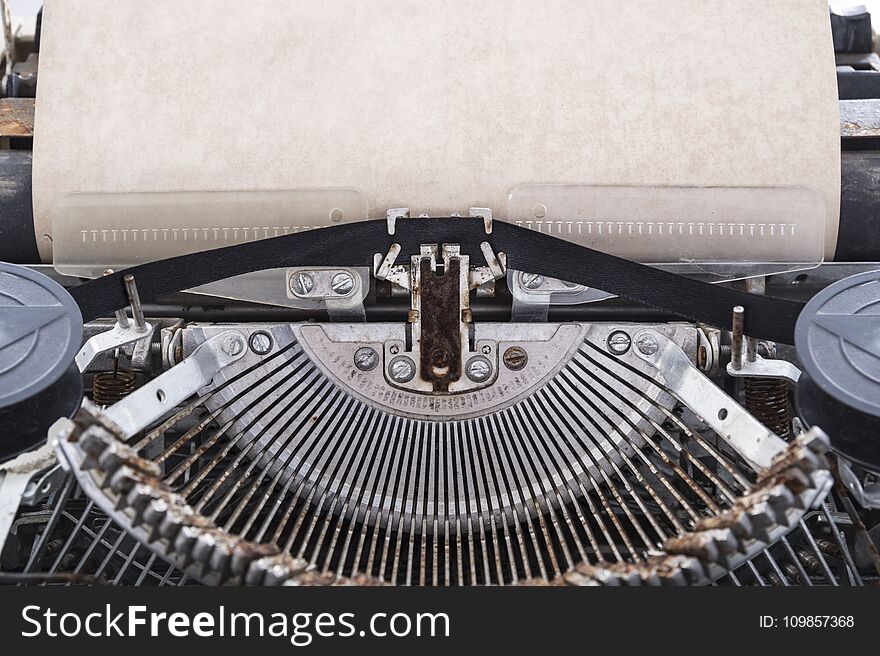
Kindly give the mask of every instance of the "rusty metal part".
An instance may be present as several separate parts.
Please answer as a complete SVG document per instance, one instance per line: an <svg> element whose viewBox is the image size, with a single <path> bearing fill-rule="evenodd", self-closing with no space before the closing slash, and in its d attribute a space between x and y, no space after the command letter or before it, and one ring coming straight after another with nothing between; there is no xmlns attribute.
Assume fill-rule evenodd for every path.
<svg viewBox="0 0 880 656"><path fill-rule="evenodd" d="M738 370L742 368L742 362L744 318L745 311L742 306L736 306L733 310L733 315L732 324L733 328L732 333L731 359L733 368Z"/></svg>
<svg viewBox="0 0 880 656"><path fill-rule="evenodd" d="M840 462L838 456L834 454L829 454L829 460L835 483L835 492L841 500L844 508L852 521L876 571L880 576L880 551L869 533L850 496L846 486L843 482L840 471Z"/></svg>
<svg viewBox="0 0 880 656"><path fill-rule="evenodd" d="M92 401L99 406L106 406L111 405L121 400L133 392L136 386L137 378L135 372L124 369L118 369L114 371L97 373L93 378L93 388Z"/></svg>
<svg viewBox="0 0 880 656"><path fill-rule="evenodd" d="M619 577L686 583L707 583L746 560L794 526L806 507L823 494L821 463L801 441L789 446L754 487L735 461L661 405L665 419L634 418L641 439L617 445L601 435L626 399L614 386L634 390L653 382L587 341L576 359L557 381L509 412L485 418L496 437L483 441L460 422L446 433L358 406L314 373L292 345L236 376L245 381L243 396L206 413L206 397L193 401L147 433L124 441L96 407L86 405L74 422L63 422L56 432L61 457L94 502L152 552L201 581L269 584L378 583L457 585L544 583L579 583ZM252 403L270 393L280 400L249 420L267 424L268 444L244 441L236 420L222 420L223 407L232 402ZM593 459L605 452L606 462L583 462L582 480L542 479L541 467L559 468L575 445L552 441L555 434L595 443ZM276 373L290 379L295 371L306 372L302 389L266 384ZM500 506L481 486L486 483L513 497L511 506ZM321 457L312 463L287 448L315 448ZM351 471L344 488L332 482L335 467ZM717 463L710 469L690 449L710 454ZM286 418L286 427L273 435L273 413ZM291 403L304 403L301 419L290 415ZM288 467L308 467L295 478L285 474ZM322 449L321 430L335 438ZM313 395L323 410L312 411L308 397ZM520 476L529 478L531 489L520 487ZM538 426L549 421L546 434Z"/></svg>
<svg viewBox="0 0 880 656"><path fill-rule="evenodd" d="M786 440L790 439L792 435L792 411L789 396L788 381L781 379L746 378L744 383L746 408L764 425L778 436Z"/></svg>
<svg viewBox="0 0 880 656"><path fill-rule="evenodd" d="M232 581L249 585L328 585L341 582L309 570L308 563L283 553L269 545L256 545L226 533L196 511L159 479L161 469L154 463L139 457L134 450L120 442L111 425L102 425L101 415L94 406L85 405L76 423L66 422L56 430L62 464L72 467L80 467L90 475L78 480L103 510L119 519L131 534L183 570L206 582L220 584Z"/></svg>
<svg viewBox="0 0 880 656"><path fill-rule="evenodd" d="M524 348L518 347L510 347L503 353L503 362L506 367L512 371L520 371L525 368L528 363L528 355Z"/></svg>
<svg viewBox="0 0 880 656"><path fill-rule="evenodd" d="M34 98L0 98L0 137L33 137L34 131Z"/></svg>
<svg viewBox="0 0 880 656"><path fill-rule="evenodd" d="M564 578L569 585L646 586L674 586L707 584L713 580L718 569L730 570L735 559L755 554L776 540L801 519L805 510L818 505L826 496L832 484L825 453L827 449L825 438L819 431L802 435L788 446L750 492L737 501L731 508L711 518L699 521L693 532L666 541L660 554L652 556L643 564L619 563L580 566Z"/></svg>
<svg viewBox="0 0 880 656"><path fill-rule="evenodd" d="M420 371L422 379L433 384L435 392L446 392L451 382L457 381L461 378L462 370L460 323L461 318L460 259L450 257L447 268L440 274L431 269L431 259L424 257L420 260L421 328Z"/></svg>

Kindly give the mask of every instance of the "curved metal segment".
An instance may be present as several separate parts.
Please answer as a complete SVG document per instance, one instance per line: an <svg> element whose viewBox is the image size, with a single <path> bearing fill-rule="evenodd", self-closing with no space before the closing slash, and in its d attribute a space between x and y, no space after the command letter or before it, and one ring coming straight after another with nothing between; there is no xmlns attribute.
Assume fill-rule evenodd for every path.
<svg viewBox="0 0 880 656"><path fill-rule="evenodd" d="M62 457L92 498L159 555L205 582L292 583L364 582L442 585L514 584L537 580L573 584L705 584L737 566L797 525L805 510L825 498L831 481L815 435L788 445L743 423L744 433L725 436L726 422L717 435L681 413L671 392L686 401L700 385L711 387L680 349L665 351L675 366L651 362L631 351L623 357L609 354L609 338L620 326L591 325L564 367L524 398L474 417L442 422L413 419L364 402L333 380L307 356L287 325L270 329L276 349L263 357L250 353L221 370L207 394L137 439L121 435L105 414L88 405L75 424L68 422L57 436ZM644 327L624 326L637 350ZM721 392L723 409L737 413L738 406ZM650 331L659 348L666 338L659 329ZM201 338L206 344L219 338L206 329ZM739 455L749 455L753 468L740 465ZM693 411L703 416L712 396Z"/></svg>

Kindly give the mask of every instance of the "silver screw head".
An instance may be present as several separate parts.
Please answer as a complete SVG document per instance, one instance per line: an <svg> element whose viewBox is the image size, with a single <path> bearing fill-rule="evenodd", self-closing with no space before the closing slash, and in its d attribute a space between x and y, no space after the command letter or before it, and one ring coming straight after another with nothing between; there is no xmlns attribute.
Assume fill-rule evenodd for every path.
<svg viewBox="0 0 880 656"><path fill-rule="evenodd" d="M490 377L492 372L492 366L488 359L482 356L475 356L468 361L466 365L466 374L471 381L478 383L486 382Z"/></svg>
<svg viewBox="0 0 880 656"><path fill-rule="evenodd" d="M659 343L655 336L648 334L642 334L637 339L637 347L640 353L650 356L656 354L659 349Z"/></svg>
<svg viewBox="0 0 880 656"><path fill-rule="evenodd" d="M488 345L484 345L481 349L481 352L485 355L490 355L492 351L492 347Z"/></svg>
<svg viewBox="0 0 880 656"><path fill-rule="evenodd" d="M265 331L256 331L249 337L249 347L251 351L258 355L267 355L272 349L273 345L273 341L269 333Z"/></svg>
<svg viewBox="0 0 880 656"><path fill-rule="evenodd" d="M229 336L222 342L222 349L228 356L235 356L241 353L244 349L244 340L239 336Z"/></svg>
<svg viewBox="0 0 880 656"><path fill-rule="evenodd" d="M379 362L379 356L376 350L370 347L362 347L355 352L354 359L355 366L360 370L365 372L374 370Z"/></svg>
<svg viewBox="0 0 880 656"><path fill-rule="evenodd" d="M504 351L502 360L507 368L512 371L519 371L525 368L528 362L528 356L526 351L520 347L510 347Z"/></svg>
<svg viewBox="0 0 880 656"><path fill-rule="evenodd" d="M545 278L539 275L523 272L520 277L521 282L526 289L533 290L538 290L545 282Z"/></svg>
<svg viewBox="0 0 880 656"><path fill-rule="evenodd" d="M389 350L392 355L396 355L398 354L400 350L399 346L395 344L390 347Z"/></svg>
<svg viewBox="0 0 880 656"><path fill-rule="evenodd" d="M401 384L409 382L414 378L416 369L414 361L406 356L398 356L392 360L389 366L389 374L393 381Z"/></svg>
<svg viewBox="0 0 880 656"><path fill-rule="evenodd" d="M607 344L608 350L613 354L618 356L623 355L629 351L632 343L632 339L626 332L620 331L615 331L608 337Z"/></svg>
<svg viewBox="0 0 880 656"><path fill-rule="evenodd" d="M300 272L293 275L290 280L290 288L293 293L299 296L306 296L310 294L314 288L314 280L310 274L302 272Z"/></svg>
<svg viewBox="0 0 880 656"><path fill-rule="evenodd" d="M334 292L339 295L346 296L352 292L354 288L354 279L348 272L341 272L334 276L331 281L331 287Z"/></svg>

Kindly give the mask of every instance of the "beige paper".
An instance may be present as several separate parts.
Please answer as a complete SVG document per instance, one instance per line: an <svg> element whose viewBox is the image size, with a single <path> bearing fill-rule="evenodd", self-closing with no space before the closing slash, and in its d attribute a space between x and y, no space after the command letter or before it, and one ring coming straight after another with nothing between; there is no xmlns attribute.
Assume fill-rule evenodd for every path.
<svg viewBox="0 0 880 656"><path fill-rule="evenodd" d="M589 194L590 187L801 187L814 190L819 203L820 248L832 256L836 242L840 187L838 102L826 0L632 0L628 1L394 0L192 0L50 0L46 3L36 119L34 201L43 258L50 259L54 230L56 252L68 259L103 260L109 248L134 261L167 253L169 224L202 241L187 243L187 249L218 247L256 234L255 226L282 233L341 220L334 194L361 199L373 219L395 206L437 216L487 206L500 218L508 218L508 201L523 201L515 190L540 188L549 195L557 184ZM291 204L263 205L260 217L241 216L235 235L219 226L210 205L192 202L199 195L165 193L287 189L299 194L323 193L311 216L291 216ZM739 205L738 223L764 226L764 195ZM689 248L721 260L729 247L714 233L690 244ZM585 243L627 255L623 241L609 234ZM809 250L784 228L777 254ZM628 221L651 220L651 196ZM101 207L78 213L73 225L69 206L83 207L83 197ZM122 228L137 230L143 242L122 241ZM539 218L548 210L535 202L533 217L511 216L511 220ZM159 200L140 208L141 191ZM150 218L161 205L161 230ZM689 216L692 226L708 217Z"/></svg>

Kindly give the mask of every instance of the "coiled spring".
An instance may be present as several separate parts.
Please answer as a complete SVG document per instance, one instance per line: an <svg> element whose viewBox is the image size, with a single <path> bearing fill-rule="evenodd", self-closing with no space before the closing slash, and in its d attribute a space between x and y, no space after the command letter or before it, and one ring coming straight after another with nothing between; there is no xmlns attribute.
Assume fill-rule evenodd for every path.
<svg viewBox="0 0 880 656"><path fill-rule="evenodd" d="M792 435L792 414L787 381L779 379L747 378L745 382L745 394L746 406L750 413L763 424L781 438L788 440Z"/></svg>
<svg viewBox="0 0 880 656"><path fill-rule="evenodd" d="M99 406L109 406L128 396L136 388L136 374L132 371L124 369L118 369L114 371L95 374L93 380L93 402Z"/></svg>

